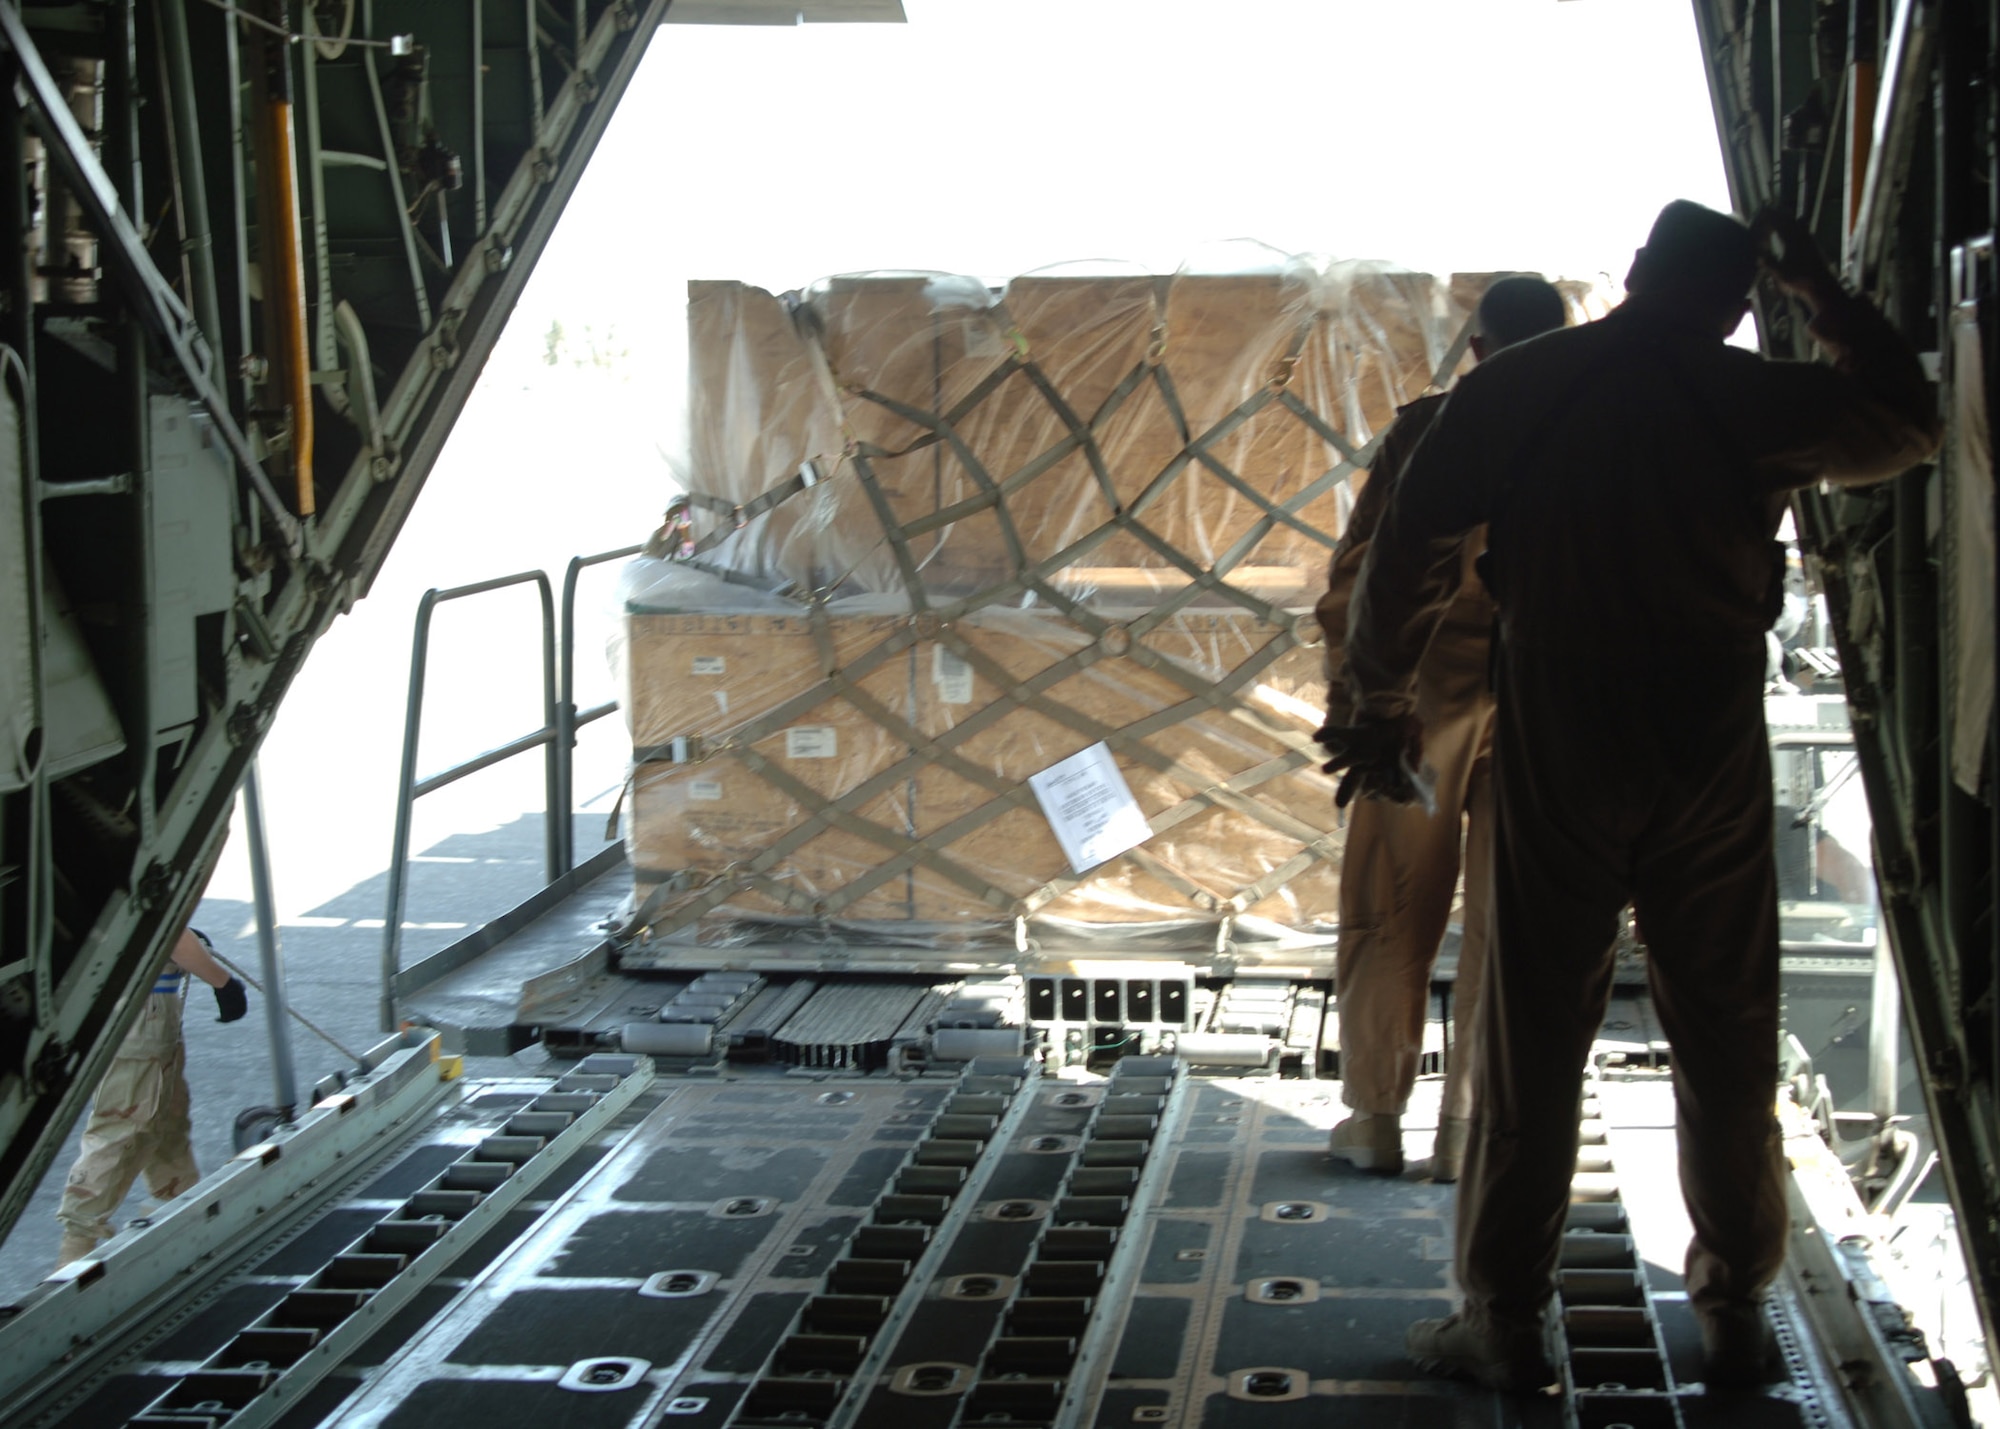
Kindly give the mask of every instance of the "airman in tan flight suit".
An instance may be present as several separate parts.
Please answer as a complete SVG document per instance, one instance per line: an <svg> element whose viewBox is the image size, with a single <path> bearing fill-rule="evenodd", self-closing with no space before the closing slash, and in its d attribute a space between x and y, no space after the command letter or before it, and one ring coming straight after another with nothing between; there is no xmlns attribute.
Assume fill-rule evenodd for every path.
<svg viewBox="0 0 2000 1429"><path fill-rule="evenodd" d="M1464 862L1463 930L1453 989L1454 1046L1447 1060L1442 1106L1430 1167L1433 1180L1454 1182L1460 1173L1473 1101L1471 1067L1486 956L1492 832L1490 655L1496 610L1473 566L1486 545L1482 528L1462 542L1454 592L1418 669L1417 710L1425 731L1424 757L1435 775L1435 812L1376 799L1359 800L1350 811L1339 898L1340 937L1336 971L1343 1099L1354 1113L1332 1131L1330 1153L1363 1169L1396 1175L1404 1168L1401 1123L1418 1072L1431 980ZM1387 432L1331 563L1329 586L1316 608L1325 635L1329 726L1350 724L1354 713L1340 671L1356 575L1398 479L1446 399L1434 393L1405 406ZM1498 279L1480 300L1470 347L1478 359L1565 324L1567 310L1557 289L1536 276Z"/></svg>
<svg viewBox="0 0 2000 1429"><path fill-rule="evenodd" d="M1421 746L1414 680L1465 531L1487 522L1498 607L1495 918L1479 1054L1479 1095L1456 1223L1460 1312L1411 1326L1408 1350L1420 1367L1514 1389L1551 1380L1544 1327L1577 1152L1580 1072L1606 1006L1620 912L1630 902L1648 950L1654 1003L1672 1045L1682 1187L1694 1229L1685 1275L1711 1385L1752 1383L1770 1373L1773 1339L1761 1295L1782 1264L1787 1234L1785 1175L1776 1120L1778 965L1771 772L1762 705L1765 638L1782 599L1783 559L1773 541L1789 490L1821 480L1864 484L1896 475L1933 453L1939 437L1936 399L1911 348L1870 304L1843 291L1795 221L1762 220L1763 261L1778 284L1813 310L1812 330L1834 365L1768 361L1723 342L1745 313L1761 239L1726 215L1681 202L1664 209L1627 277L1628 300L1604 319L1505 352L1464 377L1409 466L1371 545L1352 607L1346 666L1357 722L1325 740L1360 791L1408 798L1407 770Z"/></svg>
<svg viewBox="0 0 2000 1429"><path fill-rule="evenodd" d="M223 1023L241 1019L248 1007L243 984L216 961L204 936L184 929L155 981L137 1021L119 1047L95 1095L79 1155L68 1176L57 1216L63 1228L57 1267L87 1255L116 1232L109 1221L141 1174L154 1200L164 1202L192 1187L200 1176L190 1145L191 1120L182 1026L187 977L192 974L213 988Z"/></svg>

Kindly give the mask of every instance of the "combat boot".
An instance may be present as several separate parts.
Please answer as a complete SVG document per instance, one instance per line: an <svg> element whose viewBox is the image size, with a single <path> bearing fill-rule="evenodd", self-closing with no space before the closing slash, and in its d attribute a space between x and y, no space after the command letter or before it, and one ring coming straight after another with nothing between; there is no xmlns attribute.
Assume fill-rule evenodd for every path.
<svg viewBox="0 0 2000 1429"><path fill-rule="evenodd" d="M90 1256L95 1250L99 1241L94 1237L67 1232L61 1236L55 1267L59 1269L74 1261Z"/></svg>
<svg viewBox="0 0 2000 1429"><path fill-rule="evenodd" d="M1386 1175L1399 1175L1404 1167L1404 1162L1399 1115L1384 1113L1356 1112L1333 1127L1329 1141L1330 1156L1347 1161L1359 1169Z"/></svg>
<svg viewBox="0 0 2000 1429"><path fill-rule="evenodd" d="M1406 1333L1406 1349L1410 1359L1422 1372L1448 1377L1468 1379L1489 1388L1509 1392L1530 1392L1554 1383L1558 1376L1540 1319L1529 1325L1481 1328L1461 1313L1444 1318L1416 1320Z"/></svg>
<svg viewBox="0 0 2000 1429"><path fill-rule="evenodd" d="M1712 1388L1750 1388L1770 1381L1777 1366L1778 1350L1775 1335L1761 1302L1731 1301L1694 1307L1703 1345L1705 1383Z"/></svg>

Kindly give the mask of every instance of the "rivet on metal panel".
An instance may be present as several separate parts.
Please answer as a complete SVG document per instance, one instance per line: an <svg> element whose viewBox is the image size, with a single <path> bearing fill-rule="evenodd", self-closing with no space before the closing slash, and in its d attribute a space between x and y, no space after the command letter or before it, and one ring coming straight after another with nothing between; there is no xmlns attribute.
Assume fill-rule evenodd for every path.
<svg viewBox="0 0 2000 1429"><path fill-rule="evenodd" d="M1326 1204L1314 1201L1286 1201L1269 1203L1260 1208L1260 1218L1267 1222L1294 1224L1308 1223L1323 1220L1327 1213Z"/></svg>
<svg viewBox="0 0 2000 1429"><path fill-rule="evenodd" d="M982 1209L982 1217L987 1220L1014 1223L1045 1218L1050 1208L1046 1201L1018 1199L1010 1199L991 1203Z"/></svg>
<svg viewBox="0 0 2000 1429"><path fill-rule="evenodd" d="M1169 1417L1169 1406L1141 1406L1133 1410L1132 1420L1137 1423L1165 1423Z"/></svg>
<svg viewBox="0 0 2000 1429"><path fill-rule="evenodd" d="M855 1098L855 1093L851 1091L830 1091L822 1094L816 1098L817 1104L827 1106L836 1106L851 1103Z"/></svg>
<svg viewBox="0 0 2000 1429"><path fill-rule="evenodd" d="M1317 1279L1305 1277L1271 1277L1251 1281L1246 1287L1245 1297L1250 1303L1272 1305L1301 1305L1315 1303L1320 1299L1321 1286Z"/></svg>
<svg viewBox="0 0 2000 1429"><path fill-rule="evenodd" d="M1176 1261L1189 1262L1198 1262L1207 1260L1208 1250L1201 1248L1191 1248L1178 1251L1175 1256Z"/></svg>
<svg viewBox="0 0 2000 1429"><path fill-rule="evenodd" d="M604 1357L584 1360L572 1365L559 1381L559 1387L578 1392L614 1392L629 1388L640 1382L651 1367L650 1361L620 1357Z"/></svg>
<svg viewBox="0 0 2000 1429"><path fill-rule="evenodd" d="M692 1298L708 1293L718 1281L716 1272L691 1270L668 1270L651 1275L639 1288L639 1294L648 1298Z"/></svg>
<svg viewBox="0 0 2000 1429"><path fill-rule="evenodd" d="M1015 1277L1001 1274L974 1273L951 1277L942 1282L939 1293L942 1298L960 1300L983 1300L1006 1299L1013 1294L1017 1281Z"/></svg>
<svg viewBox="0 0 2000 1429"><path fill-rule="evenodd" d="M777 1201L769 1197L734 1197L717 1202L709 1211L710 1215L719 1218L744 1219L769 1215L776 1209Z"/></svg>
<svg viewBox="0 0 2000 1429"><path fill-rule="evenodd" d="M1028 1138L1020 1144L1020 1149L1028 1153L1043 1154L1058 1154L1076 1150L1081 1143L1078 1137L1063 1135L1039 1135Z"/></svg>
<svg viewBox="0 0 2000 1429"><path fill-rule="evenodd" d="M1291 1368L1261 1367L1232 1373L1228 1378L1230 1398L1267 1402L1277 1400L1294 1400L1306 1398L1309 1387L1309 1378L1304 1372Z"/></svg>
<svg viewBox="0 0 2000 1429"><path fill-rule="evenodd" d="M952 1362L922 1362L904 1366L893 1375L889 1386L892 1392L920 1396L942 1396L960 1393L970 1385L973 1373L971 1365Z"/></svg>
<svg viewBox="0 0 2000 1429"><path fill-rule="evenodd" d="M709 1403L706 1397L683 1396L668 1401L662 1412L667 1415L696 1415L705 1411Z"/></svg>

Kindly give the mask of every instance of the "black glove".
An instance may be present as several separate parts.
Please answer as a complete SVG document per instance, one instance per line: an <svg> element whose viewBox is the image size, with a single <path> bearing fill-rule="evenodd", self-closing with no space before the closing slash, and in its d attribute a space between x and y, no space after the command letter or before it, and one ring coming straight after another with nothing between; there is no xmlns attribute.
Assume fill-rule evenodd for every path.
<svg viewBox="0 0 2000 1429"><path fill-rule="evenodd" d="M1365 719L1353 725L1327 725L1317 732L1314 738L1331 756L1321 767L1328 774L1344 773L1335 798L1337 808L1344 809L1358 797L1378 798L1395 804L1421 804L1428 810L1435 810L1434 775L1421 766L1422 732L1420 723L1411 715L1390 719Z"/></svg>
<svg viewBox="0 0 2000 1429"><path fill-rule="evenodd" d="M220 1012L219 1021L223 1023L235 1022L247 1014L247 995L244 984L232 975L224 985L212 989Z"/></svg>

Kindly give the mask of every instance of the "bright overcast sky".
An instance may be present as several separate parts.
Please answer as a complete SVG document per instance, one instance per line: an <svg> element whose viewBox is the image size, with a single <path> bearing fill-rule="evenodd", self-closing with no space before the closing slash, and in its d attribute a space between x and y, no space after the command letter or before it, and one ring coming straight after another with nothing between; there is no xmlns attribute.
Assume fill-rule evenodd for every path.
<svg viewBox="0 0 2000 1429"><path fill-rule="evenodd" d="M995 280L1050 263L1105 258L1170 270L1235 237L1332 257L1387 259L1434 271L1510 268L1618 279L1658 207L1674 196L1727 204L1688 0L906 0L907 26L664 27L647 56L372 594L321 643L283 709L263 757L283 908L296 913L385 865L411 612L423 589L539 566L559 576L569 556L643 540L673 490L663 455L681 444L684 289L687 278L739 278L782 290L843 270L950 269ZM500 598L441 618L421 773L535 728L532 624ZM478 808L419 816L419 850L444 828L507 820L540 803L534 762L457 786ZM620 354L608 369L543 362L551 320ZM594 734L603 768L578 777L582 795L618 783L617 741L608 724ZM245 897L238 839L214 891ZM602 666L582 660L584 704L612 693ZM605 576L584 608L610 624Z"/></svg>
<svg viewBox="0 0 2000 1429"><path fill-rule="evenodd" d="M679 447L686 279L739 278L781 291L839 272L879 269L953 270L995 281L1053 263L1108 258L1170 271L1233 238L1337 258L1379 258L1430 271L1517 269L1617 281L1661 204L1677 196L1727 206L1719 153L1688 0L906 0L907 25L665 26L657 36L529 287L483 386L505 415L462 423L433 485L450 486L455 469L521 457L523 436L506 428L548 415L550 448L643 481L647 510L661 505L659 451ZM623 391L595 403L542 364L550 322L613 337Z"/></svg>
<svg viewBox="0 0 2000 1429"><path fill-rule="evenodd" d="M1281 248L1445 268L1539 267L1578 277L1623 263L1666 198L1727 202L1689 4L1677 0L906 0L907 26L811 25L791 29L666 26L657 37L537 282L537 301L586 303L633 278L650 299L682 272L790 287L830 272L887 267L954 270L999 278L1052 262L1105 256L1170 267L1202 244L1244 235Z"/></svg>
<svg viewBox="0 0 2000 1429"><path fill-rule="evenodd" d="M533 390L550 321L615 333L626 376L649 391L565 440L596 440L602 460L623 467L679 442L685 280L736 277L781 291L835 273L872 269L949 270L997 281L1047 264L1122 259L1168 272L1227 239L1252 238L1286 251L1387 260L1430 271L1517 269L1617 281L1659 207L1674 196L1728 204L1689 3L1670 0L906 0L907 25L667 26L658 35L529 287L487 385Z"/></svg>

